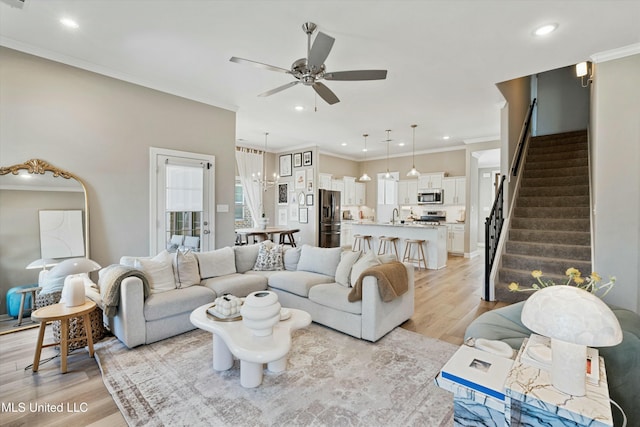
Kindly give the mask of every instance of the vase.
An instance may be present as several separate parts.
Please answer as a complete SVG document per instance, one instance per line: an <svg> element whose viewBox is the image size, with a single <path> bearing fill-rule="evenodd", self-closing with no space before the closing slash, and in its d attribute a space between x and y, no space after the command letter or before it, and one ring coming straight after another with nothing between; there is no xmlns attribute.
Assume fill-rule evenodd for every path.
<svg viewBox="0 0 640 427"><path fill-rule="evenodd" d="M264 230L266 229L269 222L269 218L263 217L261 217L258 221L258 225L260 229Z"/></svg>
<svg viewBox="0 0 640 427"><path fill-rule="evenodd" d="M78 306L84 304L85 300L85 291L84 282L83 278L75 275L70 275L65 278L64 284L61 297L64 300L65 306L70 307Z"/></svg>
<svg viewBox="0 0 640 427"><path fill-rule="evenodd" d="M242 317L243 324L250 330L254 336L268 336L272 334L273 328L280 320L280 316L281 306L275 293L268 291L258 291L252 293L247 296L240 310Z"/></svg>

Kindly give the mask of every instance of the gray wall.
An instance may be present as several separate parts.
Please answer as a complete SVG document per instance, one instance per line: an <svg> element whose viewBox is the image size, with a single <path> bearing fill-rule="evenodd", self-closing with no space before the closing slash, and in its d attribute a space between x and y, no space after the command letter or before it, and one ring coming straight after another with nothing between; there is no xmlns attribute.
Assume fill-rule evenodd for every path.
<svg viewBox="0 0 640 427"><path fill-rule="evenodd" d="M581 79L576 77L574 67L567 67L537 74L537 91L534 95L537 99L537 116L534 135L547 135L577 130L587 129L589 116L589 89L581 87Z"/></svg>
<svg viewBox="0 0 640 427"><path fill-rule="evenodd" d="M72 172L84 181L88 191L90 216L91 257L103 265L118 262L121 255L148 255L149 249L149 146L214 155L216 159L216 204L234 205L234 186L227 183L235 181L235 113L26 54L0 47L0 163L6 165L21 163L31 158L41 158L62 169ZM227 213L217 213L215 223L216 247L232 244L234 240L233 208Z"/></svg>
<svg viewBox="0 0 640 427"><path fill-rule="evenodd" d="M592 105L592 187L594 206L594 268L603 278L617 276L617 285L605 299L610 303L640 312L640 191L640 87L637 82L640 71L640 54L627 57L597 64L594 77Z"/></svg>

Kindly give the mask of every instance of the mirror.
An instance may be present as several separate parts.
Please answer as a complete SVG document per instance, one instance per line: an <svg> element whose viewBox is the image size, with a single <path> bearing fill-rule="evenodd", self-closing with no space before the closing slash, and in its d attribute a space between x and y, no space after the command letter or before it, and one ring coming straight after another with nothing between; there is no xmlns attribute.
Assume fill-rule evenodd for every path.
<svg viewBox="0 0 640 427"><path fill-rule="evenodd" d="M89 240L88 201L85 187L82 181L71 173L60 169L40 159L31 159L24 163L6 167L0 167L0 295L4 300L8 290L12 287L38 283L38 269L24 269L27 265L35 260L43 258L41 250L50 251L41 247L41 218L43 212L50 214L54 212L73 212L74 221L82 226L81 245L85 256L89 258ZM1 314L7 315L7 304L1 304ZM80 210L80 219L76 216Z"/></svg>

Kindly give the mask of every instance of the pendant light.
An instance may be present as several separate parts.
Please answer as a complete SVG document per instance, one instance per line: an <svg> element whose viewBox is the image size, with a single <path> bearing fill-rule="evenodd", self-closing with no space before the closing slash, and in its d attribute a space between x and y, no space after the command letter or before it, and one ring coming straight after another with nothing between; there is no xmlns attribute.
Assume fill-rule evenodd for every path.
<svg viewBox="0 0 640 427"><path fill-rule="evenodd" d="M386 130L387 134L387 141L386 139L387 145L387 157L386 161L387 165L386 172L384 176L385 179L391 179L391 174L389 168L389 145L391 140L390 139L390 131L392 130Z"/></svg>
<svg viewBox="0 0 640 427"><path fill-rule="evenodd" d="M413 130L413 156L412 169L408 172L406 176L408 177L412 177L417 178L420 176L420 172L416 169L415 164L415 128L418 126L415 124L411 125L411 126Z"/></svg>
<svg viewBox="0 0 640 427"><path fill-rule="evenodd" d="M265 158L267 153L267 140L269 133L265 131L265 148L262 159L262 172L252 173L253 182L257 183L261 188L265 192L270 188L278 184L279 178L280 178L278 174L274 172L272 180L267 179L265 170L266 162Z"/></svg>
<svg viewBox="0 0 640 427"><path fill-rule="evenodd" d="M363 149L364 155L364 163L366 164L367 145L366 140L368 136L369 135L365 133L364 135L363 133L364 141L364 151ZM359 181L364 182L372 181L371 180L371 178L365 171L359 179Z"/></svg>

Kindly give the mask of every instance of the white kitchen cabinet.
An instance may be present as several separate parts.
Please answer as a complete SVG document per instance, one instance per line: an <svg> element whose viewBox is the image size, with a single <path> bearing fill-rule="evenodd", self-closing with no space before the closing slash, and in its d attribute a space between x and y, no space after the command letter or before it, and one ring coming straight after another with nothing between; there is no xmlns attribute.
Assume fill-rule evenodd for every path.
<svg viewBox="0 0 640 427"><path fill-rule="evenodd" d="M331 190L337 191L341 191L341 195L343 194L345 189L344 182L342 179L332 179L331 182ZM341 204L344 205L344 203L341 199ZM341 198L342 200L342 195Z"/></svg>
<svg viewBox="0 0 640 427"><path fill-rule="evenodd" d="M418 184L418 180L402 180L398 182L398 204L403 205L417 205Z"/></svg>
<svg viewBox="0 0 640 427"><path fill-rule="evenodd" d="M353 230L352 223L347 221L341 222L340 239L340 246L343 248L350 248L353 243Z"/></svg>
<svg viewBox="0 0 640 427"><path fill-rule="evenodd" d="M442 188L444 176L444 172L439 172L437 173L429 173L425 174L425 173L421 174L418 180L418 190L435 189Z"/></svg>
<svg viewBox="0 0 640 427"><path fill-rule="evenodd" d="M466 177L457 177L455 178L447 178L443 179L444 201L444 205L464 205L466 196Z"/></svg>
<svg viewBox="0 0 640 427"><path fill-rule="evenodd" d="M397 205L397 181L391 179L387 180L383 179L378 179L378 199L377 201L378 205Z"/></svg>
<svg viewBox="0 0 640 427"><path fill-rule="evenodd" d="M356 205L357 205L361 206L366 205L366 184L362 183L357 183L356 181L355 186L355 193Z"/></svg>
<svg viewBox="0 0 640 427"><path fill-rule="evenodd" d="M454 224L447 224L447 251L451 253L458 254L464 254L464 244L465 226L461 224L460 225Z"/></svg>
<svg viewBox="0 0 640 427"><path fill-rule="evenodd" d="M318 188L321 189L331 190L332 188L332 176L331 174L323 173L319 173L319 183Z"/></svg>
<svg viewBox="0 0 640 427"><path fill-rule="evenodd" d="M350 206L357 205L356 198L356 186L355 177L351 177L345 176L343 177L344 191L342 197L341 204L344 206Z"/></svg>

